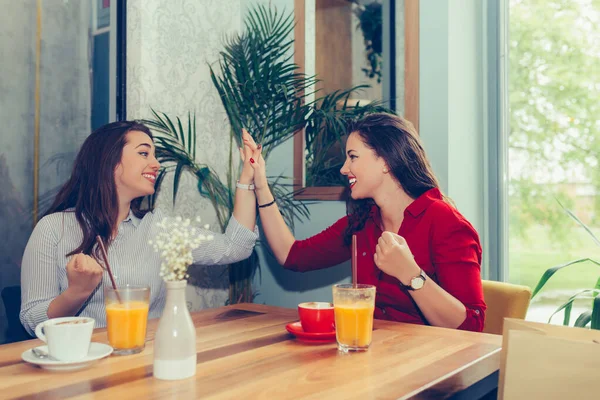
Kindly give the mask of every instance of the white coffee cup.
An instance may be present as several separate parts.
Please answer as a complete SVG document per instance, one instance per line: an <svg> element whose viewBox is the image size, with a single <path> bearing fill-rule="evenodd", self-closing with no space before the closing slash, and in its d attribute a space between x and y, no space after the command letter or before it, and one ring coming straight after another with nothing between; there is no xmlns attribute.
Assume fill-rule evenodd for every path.
<svg viewBox="0 0 600 400"><path fill-rule="evenodd" d="M37 325L35 332L36 336L41 340L47 343L49 355L54 358L61 361L77 361L83 359L88 353L95 322L94 318L84 317L63 317L48 320Z"/></svg>

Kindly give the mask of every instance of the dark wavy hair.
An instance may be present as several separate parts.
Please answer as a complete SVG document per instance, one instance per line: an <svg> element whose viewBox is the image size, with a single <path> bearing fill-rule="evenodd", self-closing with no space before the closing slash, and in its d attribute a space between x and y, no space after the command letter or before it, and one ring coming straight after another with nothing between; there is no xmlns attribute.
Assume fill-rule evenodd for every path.
<svg viewBox="0 0 600 400"><path fill-rule="evenodd" d="M120 121L105 125L97 129L84 141L75 160L71 176L67 182L62 186L53 203L43 216L73 208L77 220L83 232L83 239L81 244L66 256L81 253L91 255L96 243L96 236L100 235L107 247L111 242L112 234L118 223L118 199L116 185L114 176L115 170L121 161L123 148L127 142L125 137L129 131L139 131L143 132L153 139L151 132L148 127L136 121ZM142 209L142 203L144 196L131 201L131 210L136 217L141 218L151 209Z"/></svg>
<svg viewBox="0 0 600 400"><path fill-rule="evenodd" d="M410 197L415 199L430 189L439 187L439 183L433 172L415 128L408 120L396 115L384 113L374 113L350 125L348 132L358 134L367 147L373 150L377 156L384 159L391 173ZM372 199L353 200L349 195L347 202L347 212L349 223L344 234L344 242L350 246L352 235L356 232L362 230L371 213L371 209L375 204Z"/></svg>

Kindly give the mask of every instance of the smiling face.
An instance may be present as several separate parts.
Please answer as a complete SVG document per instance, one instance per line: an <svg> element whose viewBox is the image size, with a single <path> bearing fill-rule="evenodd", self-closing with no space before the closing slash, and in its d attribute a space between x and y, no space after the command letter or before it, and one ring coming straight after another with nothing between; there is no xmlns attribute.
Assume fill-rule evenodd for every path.
<svg viewBox="0 0 600 400"><path fill-rule="evenodd" d="M136 198L153 194L155 190L154 186L160 165L155 156L155 148L152 140L146 133L139 131L129 131L126 136L126 145L123 147L121 160L115 170L115 182L119 199L131 201Z"/></svg>
<svg viewBox="0 0 600 400"><path fill-rule="evenodd" d="M346 145L346 160L340 171L344 175L348 177L351 191L351 195L353 199L373 198L375 194L382 184L385 176L384 170L386 166L384 159L377 156L374 150L366 146L358 133L352 132L349 136Z"/></svg>

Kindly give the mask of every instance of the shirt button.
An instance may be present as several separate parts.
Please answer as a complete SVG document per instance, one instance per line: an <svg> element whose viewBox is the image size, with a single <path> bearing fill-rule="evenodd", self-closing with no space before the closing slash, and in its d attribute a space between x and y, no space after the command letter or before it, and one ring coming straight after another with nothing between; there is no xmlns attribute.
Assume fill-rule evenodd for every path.
<svg viewBox="0 0 600 400"><path fill-rule="evenodd" d="M385 316L386 312L385 308L383 308L381 309L383 314L384 314Z"/></svg>
<svg viewBox="0 0 600 400"><path fill-rule="evenodd" d="M364 252L362 254L363 256L367 256L365 255L368 253Z"/></svg>
<svg viewBox="0 0 600 400"><path fill-rule="evenodd" d="M475 310L475 313L479 315L480 313L480 311L479 310Z"/></svg>

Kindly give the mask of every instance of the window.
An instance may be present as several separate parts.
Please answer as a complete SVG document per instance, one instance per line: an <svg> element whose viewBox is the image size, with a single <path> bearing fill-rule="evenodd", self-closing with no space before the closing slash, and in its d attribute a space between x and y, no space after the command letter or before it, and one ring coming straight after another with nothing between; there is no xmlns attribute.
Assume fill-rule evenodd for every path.
<svg viewBox="0 0 600 400"><path fill-rule="evenodd" d="M600 235L600 169L598 163L600 155L600 51L600 2L581 0L507 0L509 9L508 36L509 57L508 76L509 128L508 143L508 235L508 277L510 282L534 287L546 269L569 261L588 257L600 259L600 248L586 231L569 217L561 205L571 210L596 233ZM527 319L546 322L554 310L576 292L594 287L600 275L598 267L590 263L581 263L558 272L533 301ZM571 324L592 301L576 304L572 312ZM562 318L558 315L552 322L562 323Z"/></svg>

